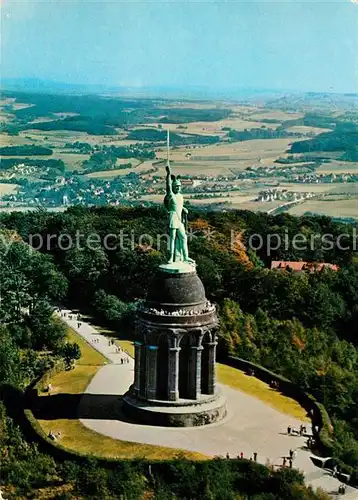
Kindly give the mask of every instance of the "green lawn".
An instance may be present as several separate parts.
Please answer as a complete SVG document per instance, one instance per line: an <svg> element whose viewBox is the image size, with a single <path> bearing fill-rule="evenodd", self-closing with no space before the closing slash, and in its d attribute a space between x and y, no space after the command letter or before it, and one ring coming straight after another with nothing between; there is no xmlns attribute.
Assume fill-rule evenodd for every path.
<svg viewBox="0 0 358 500"><path fill-rule="evenodd" d="M144 457L150 459L174 459L178 454L183 454L187 459L200 460L209 458L199 453L185 451L178 449L123 441L106 437L87 428L77 419L69 419L43 420L39 419L38 422L46 434L51 431L55 433L60 432L61 436L58 442L66 448L79 452L103 457L133 458ZM71 342L77 342L80 346L82 355L73 370L60 372L47 381L52 384L51 395L60 394L82 394L98 370L107 362L106 358L85 341L72 329L68 327L67 336ZM128 341L121 341L121 346L129 352L133 345ZM49 397L46 393L42 393L41 397Z"/></svg>
<svg viewBox="0 0 358 500"><path fill-rule="evenodd" d="M79 361L77 361L77 365L89 365L100 366L107 363L107 361L105 357L87 342L71 328L68 326L67 332L67 336L70 342L76 342L80 347L82 355Z"/></svg>
<svg viewBox="0 0 358 500"><path fill-rule="evenodd" d="M278 391L271 389L268 384L267 384L255 377L247 375L240 370L223 364L217 364L217 377L219 382L248 394L262 401L273 408L289 416L296 418L300 420L309 421L305 410L297 401L282 394Z"/></svg>
<svg viewBox="0 0 358 500"><path fill-rule="evenodd" d="M55 432L60 431L62 436L59 442L68 449L83 453L96 455L100 457L130 459L139 458L143 458L155 460L172 459L182 453L187 459L196 460L203 460L209 458L202 454L178 449L117 440L105 436L88 429L78 420L59 419L55 421L39 421L41 426L47 433L51 430Z"/></svg>
<svg viewBox="0 0 358 500"><path fill-rule="evenodd" d="M183 452L188 459L206 459L209 458L199 453L183 451L178 449L117 440L99 434L85 427L78 419L65 419L49 420L37 420L47 435L50 431L62 433L58 443L71 450L103 457L133 458L144 457L151 459L171 459ZM259 399L279 411L295 418L308 421L305 410L296 401L281 394L277 391L272 390L267 384L254 377L248 376L240 370L221 364L217 364L217 374L219 382L244 392ZM60 372L52 377L50 381L53 387L52 394L82 394L98 370L107 362L106 358L85 341L72 329L68 327L67 336L71 342L76 342L80 345L82 356L73 370ZM120 346L133 357L134 349L132 342L128 340L115 340L116 344ZM111 331L101 332L110 335ZM42 397L48 397L44 392Z"/></svg>

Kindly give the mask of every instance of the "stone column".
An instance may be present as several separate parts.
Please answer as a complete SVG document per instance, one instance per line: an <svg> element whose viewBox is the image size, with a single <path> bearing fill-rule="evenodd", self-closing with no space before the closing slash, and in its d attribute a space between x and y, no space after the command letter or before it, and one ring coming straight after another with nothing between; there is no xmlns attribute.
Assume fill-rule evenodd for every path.
<svg viewBox="0 0 358 500"><path fill-rule="evenodd" d="M217 341L215 340L212 342L210 342L206 344L206 345L208 349L208 394L213 394L215 393L216 383L216 351Z"/></svg>
<svg viewBox="0 0 358 500"><path fill-rule="evenodd" d="M142 342L136 341L134 342L135 352L135 369L134 388L134 392L136 396L139 396L140 390L140 384L141 362L141 358Z"/></svg>
<svg viewBox="0 0 358 500"><path fill-rule="evenodd" d="M175 401L179 400L179 353L181 349L180 347L169 347L168 352L168 401Z"/></svg>
<svg viewBox="0 0 358 500"><path fill-rule="evenodd" d="M146 375L146 399L156 399L157 385L157 354L158 346L147 345L146 348L147 352Z"/></svg>
<svg viewBox="0 0 358 500"><path fill-rule="evenodd" d="M204 348L200 345L201 346L191 346L190 360L189 369L189 378L188 383L189 385L188 390L190 398L197 400L200 398L201 392L201 355Z"/></svg>

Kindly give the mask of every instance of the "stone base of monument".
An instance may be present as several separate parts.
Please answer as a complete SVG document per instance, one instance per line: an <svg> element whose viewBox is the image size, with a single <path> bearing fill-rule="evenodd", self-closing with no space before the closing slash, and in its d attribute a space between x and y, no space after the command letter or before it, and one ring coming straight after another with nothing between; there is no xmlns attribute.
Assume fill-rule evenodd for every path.
<svg viewBox="0 0 358 500"><path fill-rule="evenodd" d="M216 384L216 354L218 323L215 306L206 299L205 290L193 262L176 262L161 265L149 285L146 300L138 306L136 313L134 383L123 398L123 412L131 419L142 424L170 427L186 427L201 426L219 421L226 416L226 405L225 400Z"/></svg>
<svg viewBox="0 0 358 500"><path fill-rule="evenodd" d="M225 398L218 389L216 395L204 395L198 400L191 400L181 399L177 401L165 401L141 399L135 396L132 390L128 391L123 398L123 411L127 417L141 424L168 427L191 427L207 425L220 421L226 416L227 412Z"/></svg>

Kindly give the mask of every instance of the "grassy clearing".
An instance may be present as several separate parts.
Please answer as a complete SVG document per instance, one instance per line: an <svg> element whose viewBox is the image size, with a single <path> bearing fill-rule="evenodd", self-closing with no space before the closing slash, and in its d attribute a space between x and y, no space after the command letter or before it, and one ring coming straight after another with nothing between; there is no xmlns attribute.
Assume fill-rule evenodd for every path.
<svg viewBox="0 0 358 500"><path fill-rule="evenodd" d="M82 365L79 363L73 370L60 372L52 377L49 381L52 385L53 388L50 394L58 394L62 393L71 394L79 394L83 393L93 377L99 369L100 365ZM48 395L44 393L40 396L45 397Z"/></svg>
<svg viewBox="0 0 358 500"><path fill-rule="evenodd" d="M100 457L130 459L137 458L160 459L174 459L178 454L182 454L187 458L193 460L200 460L209 458L202 454L178 449L117 440L104 436L89 429L76 419L67 419L45 420L39 419L38 423L47 435L51 431L55 433L61 432L61 436L58 442L63 446L71 450ZM85 341L72 329L68 328L67 334L69 341L78 343L81 349L82 356L76 365L75 369L55 374L50 381L52 385L52 394L82 394L99 368L106 363L106 358ZM133 347L129 341L117 341L130 354ZM41 397L49 397L45 392Z"/></svg>
<svg viewBox="0 0 358 500"><path fill-rule="evenodd" d="M237 369L223 364L217 364L217 371L218 381L223 384L248 394L258 399L280 412L292 417L300 420L309 421L304 408L300 406L298 402L293 399L283 395L279 392L271 389L268 385L255 377L249 376Z"/></svg>
<svg viewBox="0 0 358 500"><path fill-rule="evenodd" d="M55 421L56 428L54 422L44 421L40 421L40 424L47 433L51 430L56 432L61 431L62 436L59 442L68 449L87 454L92 454L101 457L126 459L143 458L154 460L172 459L183 453L186 458L193 460L201 460L209 458L201 453L183 451L178 449L117 440L104 436L86 428L79 420L60 420Z"/></svg>

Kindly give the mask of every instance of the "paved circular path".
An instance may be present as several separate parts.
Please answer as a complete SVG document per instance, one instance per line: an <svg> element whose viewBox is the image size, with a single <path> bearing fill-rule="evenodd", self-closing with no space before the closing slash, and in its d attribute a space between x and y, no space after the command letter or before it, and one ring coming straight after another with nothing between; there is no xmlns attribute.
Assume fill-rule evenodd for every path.
<svg viewBox="0 0 358 500"><path fill-rule="evenodd" d="M297 436L287 436L286 431L288 425L298 429L302 422L279 412L252 396L226 386L220 386L227 398L228 415L223 421L202 427L190 428L171 428L142 425L130 422L121 414L119 396L123 395L132 383L134 378L134 361L126 352L116 352L115 347L110 345L107 337L98 333L91 325L82 321L79 328L74 314L72 321L69 317L72 312L64 309L61 313L63 319L78 333L109 360L110 364L103 366L90 382L79 405L80 420L87 428L112 438L129 441L185 449L213 456L230 454L232 458L243 452L245 458L249 458L257 451L257 461L264 464L268 461L276 466L282 465L282 457L288 455L289 448L297 451L293 466L304 473L307 482L315 488L320 487L329 492L337 491L340 483L327 472L314 466L310 458L310 452L303 448L306 438ZM358 499L357 490L349 488L343 498L349 500ZM98 415L98 398L101 398L101 419ZM128 358L129 362L122 364L121 358ZM308 432L312 428L305 422ZM115 419L111 416L115 414Z"/></svg>

